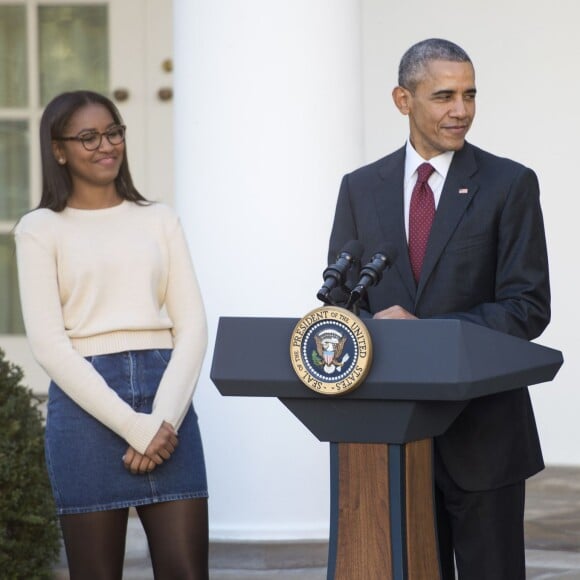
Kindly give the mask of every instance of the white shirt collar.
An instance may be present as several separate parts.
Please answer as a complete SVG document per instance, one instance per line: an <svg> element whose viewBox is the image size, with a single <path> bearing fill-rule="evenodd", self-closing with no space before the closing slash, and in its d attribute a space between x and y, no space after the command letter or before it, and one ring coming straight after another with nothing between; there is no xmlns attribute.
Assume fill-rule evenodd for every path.
<svg viewBox="0 0 580 580"><path fill-rule="evenodd" d="M450 167L454 155L454 151L447 151L428 160L423 159L417 152L412 145L409 138L406 144L405 169L405 182L412 178L421 164L427 162L433 166L436 171L441 177L443 182L444 182Z"/></svg>

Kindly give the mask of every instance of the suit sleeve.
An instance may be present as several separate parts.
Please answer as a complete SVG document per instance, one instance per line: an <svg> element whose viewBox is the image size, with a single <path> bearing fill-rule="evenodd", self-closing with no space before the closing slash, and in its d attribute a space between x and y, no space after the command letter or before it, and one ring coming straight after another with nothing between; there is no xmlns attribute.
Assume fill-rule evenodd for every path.
<svg viewBox="0 0 580 580"><path fill-rule="evenodd" d="M437 318L455 318L470 321L500 331L530 340L540 335L550 321L550 294L547 251L542 213L540 205L538 179L531 169L522 168L506 194L505 201L499 220L497 235L497 257L495 275L495 300L478 304L466 311L450 313Z"/></svg>
<svg viewBox="0 0 580 580"><path fill-rule="evenodd" d="M349 241L360 239L356 224L354 213L350 197L349 176L345 175L342 180L339 192L333 225L330 238L328 256L328 263L329 265L335 262L340 252ZM360 268L360 264L350 268L346 278L346 285L351 288L356 284L358 273ZM335 303L340 304L348 299L348 294L343 290L336 288L331 293L331 298ZM368 312L368 307L366 297L363 297L358 304L361 310L360 316L364 317L371 316Z"/></svg>
<svg viewBox="0 0 580 580"><path fill-rule="evenodd" d="M353 240L358 238L356 226L350 201L348 181L348 177L346 174L342 180L339 192L333 225L329 245L328 264L333 263L340 251L348 241Z"/></svg>

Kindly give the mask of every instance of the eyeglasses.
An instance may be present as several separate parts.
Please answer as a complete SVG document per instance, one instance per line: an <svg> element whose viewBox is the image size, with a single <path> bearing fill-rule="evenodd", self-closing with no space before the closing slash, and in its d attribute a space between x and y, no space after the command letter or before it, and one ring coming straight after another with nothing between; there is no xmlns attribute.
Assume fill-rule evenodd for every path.
<svg viewBox="0 0 580 580"><path fill-rule="evenodd" d="M122 125L117 125L104 132L88 131L73 137L59 137L54 139L58 141L79 141L87 151L96 151L101 145L103 136L105 136L110 144L114 146L119 145L125 141L126 126Z"/></svg>

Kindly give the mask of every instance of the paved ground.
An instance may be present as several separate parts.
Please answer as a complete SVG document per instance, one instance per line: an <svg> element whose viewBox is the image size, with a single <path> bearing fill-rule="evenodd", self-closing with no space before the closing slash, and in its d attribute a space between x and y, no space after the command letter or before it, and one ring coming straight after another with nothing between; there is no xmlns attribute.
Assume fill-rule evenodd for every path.
<svg viewBox="0 0 580 580"><path fill-rule="evenodd" d="M527 549L528 579L537 580L559 579L580 580L580 468L558 468L552 467L543 471L529 481L526 508L526 543Z"/></svg>
<svg viewBox="0 0 580 580"><path fill-rule="evenodd" d="M528 481L526 512L526 540L527 580L580 580L580 468L551 467ZM327 547L324 542L316 543L276 543L255 545L212 543L210 556L211 580L325 580ZM131 518L126 558L126 568L124 580L152 580L145 541L137 519ZM57 580L68 580L66 566L63 561L57 570Z"/></svg>

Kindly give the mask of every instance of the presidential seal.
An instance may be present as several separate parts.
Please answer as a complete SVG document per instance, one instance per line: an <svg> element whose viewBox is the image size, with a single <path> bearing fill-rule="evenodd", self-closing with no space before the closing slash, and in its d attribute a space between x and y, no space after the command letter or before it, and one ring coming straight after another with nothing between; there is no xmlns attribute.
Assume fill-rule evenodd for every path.
<svg viewBox="0 0 580 580"><path fill-rule="evenodd" d="M327 395L339 395L347 393L358 387L368 374L372 360L372 345L369 332L361 320L351 312L343 308L332 306L323 306L308 313L298 322L292 333L290 344L290 353L292 366L299 379L309 388L316 392Z"/></svg>

